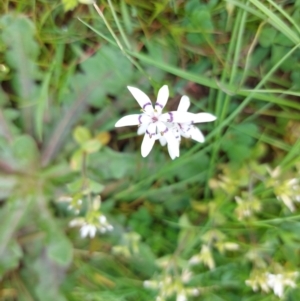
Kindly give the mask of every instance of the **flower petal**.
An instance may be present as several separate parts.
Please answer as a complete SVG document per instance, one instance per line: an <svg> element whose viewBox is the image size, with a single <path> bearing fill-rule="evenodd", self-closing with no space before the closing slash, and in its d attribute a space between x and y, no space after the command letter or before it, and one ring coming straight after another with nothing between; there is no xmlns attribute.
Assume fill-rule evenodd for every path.
<svg viewBox="0 0 300 301"><path fill-rule="evenodd" d="M123 117L116 122L115 127L119 127L128 126L136 125L140 124L140 116L143 116L140 114L131 114L133 115L128 115Z"/></svg>
<svg viewBox="0 0 300 301"><path fill-rule="evenodd" d="M96 234L97 229L96 226L92 225L88 226L90 227L89 232L90 232L89 236L91 237L89 238L94 238Z"/></svg>
<svg viewBox="0 0 300 301"><path fill-rule="evenodd" d="M143 110L147 112L151 112L153 111L153 107L150 99L144 92L137 88L128 86L127 87L133 96L139 104L142 109Z"/></svg>
<svg viewBox="0 0 300 301"><path fill-rule="evenodd" d="M137 133L139 135L145 134L148 127L150 125L146 123L142 123L138 128Z"/></svg>
<svg viewBox="0 0 300 301"><path fill-rule="evenodd" d="M198 128L193 126L191 130L190 131L191 139L192 139L198 142L202 143L206 140L205 139L202 133Z"/></svg>
<svg viewBox="0 0 300 301"><path fill-rule="evenodd" d="M158 138L159 136L158 140L159 139L161 146L165 146L167 144L167 140L166 140L165 136L159 135Z"/></svg>
<svg viewBox="0 0 300 301"><path fill-rule="evenodd" d="M161 87L158 93L157 100L155 104L155 110L160 113L166 104L169 96L169 90L167 85L165 85Z"/></svg>
<svg viewBox="0 0 300 301"><path fill-rule="evenodd" d="M81 237L84 238L88 235L89 229L89 225L85 225L81 227L80 232Z"/></svg>
<svg viewBox="0 0 300 301"><path fill-rule="evenodd" d="M195 114L195 116L193 120L194 123L199 123L215 121L217 118L217 117L209 113L197 113L199 114Z"/></svg>
<svg viewBox="0 0 300 301"><path fill-rule="evenodd" d="M181 123L192 122L195 117L195 114L187 112L172 111L170 112L162 114L159 118L160 120L161 121L173 123Z"/></svg>
<svg viewBox="0 0 300 301"><path fill-rule="evenodd" d="M179 157L179 140L177 140L173 134L169 131L164 135L167 141L168 145L167 144L169 154L172 160L173 160L177 157Z"/></svg>
<svg viewBox="0 0 300 301"><path fill-rule="evenodd" d="M160 121L156 123L158 133L160 133L162 135L168 131L168 128L164 122L160 122Z"/></svg>
<svg viewBox="0 0 300 301"><path fill-rule="evenodd" d="M183 95L181 98L177 111L183 112L187 112L188 109L190 105L190 101L188 96Z"/></svg>
<svg viewBox="0 0 300 301"><path fill-rule="evenodd" d="M149 154L152 149L156 139L156 135L150 135L146 133L144 136L144 137L141 148L141 153L143 157L145 157Z"/></svg>

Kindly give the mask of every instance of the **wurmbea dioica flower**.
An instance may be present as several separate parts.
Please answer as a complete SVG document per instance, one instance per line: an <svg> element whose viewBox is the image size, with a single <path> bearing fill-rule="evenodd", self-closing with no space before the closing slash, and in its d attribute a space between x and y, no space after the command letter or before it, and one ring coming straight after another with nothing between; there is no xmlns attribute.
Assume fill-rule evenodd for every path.
<svg viewBox="0 0 300 301"><path fill-rule="evenodd" d="M168 145L168 150L171 158L174 159L179 156L179 148L180 136L189 137L203 143L204 138L201 132L193 126L193 123L212 121L216 119L213 115L206 113L195 114L187 112L189 105L189 100L187 96L183 97L180 105L177 111L162 113L162 111L166 104L169 96L169 92L168 87L165 85L160 88L155 105L153 106L148 96L143 92L137 88L133 87L128 87L128 88L142 109L142 114L134 114L125 116L118 120L115 126L118 127L135 125L139 126L137 133L140 135L145 133L141 148L141 153L143 157L146 157L150 152L156 140L160 140L161 145Z"/></svg>
<svg viewBox="0 0 300 301"><path fill-rule="evenodd" d="M195 123L199 123L210 122L216 120L215 116L209 113L197 113L195 114L189 113L190 119L188 122L180 123L172 122L172 131L176 139L180 142L181 140L181 136L186 138L190 138L198 142L203 143L205 139L202 133L198 128L194 126ZM190 101L188 97L184 95L181 99L178 107L177 112L183 113L187 111L190 105ZM165 139L161 136L160 141L162 145L165 145L166 143Z"/></svg>

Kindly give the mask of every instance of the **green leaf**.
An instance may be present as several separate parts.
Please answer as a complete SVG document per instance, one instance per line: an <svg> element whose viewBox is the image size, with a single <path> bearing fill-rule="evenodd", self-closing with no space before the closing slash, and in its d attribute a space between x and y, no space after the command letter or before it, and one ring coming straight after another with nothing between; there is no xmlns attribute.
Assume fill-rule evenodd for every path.
<svg viewBox="0 0 300 301"><path fill-rule="evenodd" d="M32 167L36 165L38 163L39 159L39 153L36 144L34 140L31 136L25 135L16 138L13 142L12 147L12 151L14 155L14 156L18 162L22 167Z"/></svg>
<svg viewBox="0 0 300 301"><path fill-rule="evenodd" d="M1 226L0 229L0 259L3 254L7 253L8 247L11 243L13 237L17 228L18 228L19 224L30 204L32 200L29 196L23 195L21 199L17 198L11 199L1 208L0 213Z"/></svg>
<svg viewBox="0 0 300 301"><path fill-rule="evenodd" d="M76 151L72 154L70 161L70 163L72 170L77 171L81 170L83 162L83 157L85 156L82 150L83 149L80 149Z"/></svg>
<svg viewBox="0 0 300 301"><path fill-rule="evenodd" d="M91 139L91 134L88 128L82 126L78 126L74 129L73 133L73 137L77 143L81 145L82 144L86 142Z"/></svg>
<svg viewBox="0 0 300 301"><path fill-rule="evenodd" d="M98 153L94 153L89 156L89 162L88 164L91 168L96 169L96 172L106 179L119 179L123 177L128 175L133 174L134 170L135 163L135 156L128 154L116 152L107 147L103 147L101 152Z"/></svg>
<svg viewBox="0 0 300 301"><path fill-rule="evenodd" d="M36 115L35 114L36 128L36 133L39 140L42 140L43 132L44 116L46 109L47 111L49 92L48 93L51 76L51 72L48 72L45 76L42 85L40 89L39 96L37 100Z"/></svg>
<svg viewBox="0 0 300 301"><path fill-rule="evenodd" d="M80 66L84 73L75 75L72 81L72 88L77 95L80 91L84 91L86 93L89 103L97 107L102 107L106 94L114 95L118 95L121 90L123 90L130 80L133 75L132 69L132 65L129 61L119 50L109 46L102 46L100 50L92 57L84 62Z"/></svg>
<svg viewBox="0 0 300 301"><path fill-rule="evenodd" d="M267 48L265 47L270 47L274 42L275 36L276 38L277 31L275 28L268 26L265 26L261 31L258 40L261 46Z"/></svg>
<svg viewBox="0 0 300 301"><path fill-rule="evenodd" d="M251 123L244 123L236 126L227 131L225 135L222 140L221 147L227 154L231 161L236 163L240 163L244 160L248 158L252 155L252 150L251 145L252 147L254 141L253 137L257 136L258 128L255 124Z"/></svg>
<svg viewBox="0 0 300 301"><path fill-rule="evenodd" d="M11 75L12 77L12 85L21 103L22 115L25 125L25 129L30 132L32 132L34 128L34 119L32 107L36 98L36 85L35 81L38 79L39 75L38 65L36 61L39 54L39 47L35 40L35 27L33 22L24 15L8 14L0 18L0 25L1 29L0 40L2 40L8 51L5 51L5 59L7 63L13 71Z"/></svg>
<svg viewBox="0 0 300 301"><path fill-rule="evenodd" d="M11 241L0 258L0 278L2 278L5 273L17 267L21 258L22 258L22 251L20 247L16 241Z"/></svg>
<svg viewBox="0 0 300 301"><path fill-rule="evenodd" d="M272 52L271 59L272 64L275 64L287 53L288 49L287 47L278 45L274 45L272 48ZM281 64L280 68L284 71L292 71L297 64L298 63L298 59L295 55L291 55Z"/></svg>
<svg viewBox="0 0 300 301"><path fill-rule="evenodd" d="M47 208L41 205L39 217L38 222L39 227L44 231L45 235L45 245L47 257L57 265L65 267L70 264L73 254L73 248L71 243L66 236L57 222L51 214Z"/></svg>
<svg viewBox="0 0 300 301"><path fill-rule="evenodd" d="M90 179L89 178L89 183L90 191L93 193L98 194L102 192L105 187L105 186L97 182Z"/></svg>
<svg viewBox="0 0 300 301"><path fill-rule="evenodd" d="M66 301L66 299L60 291L59 286L63 279L65 272L65 268L60 266L54 261L49 258L46 253L42 253L34 262L32 267L36 275L34 285L33 287L38 299L36 300L51 301L55 300L58 301Z"/></svg>
<svg viewBox="0 0 300 301"><path fill-rule="evenodd" d="M60 234L61 233L56 233L52 235L51 234L50 240L47 244L47 253L50 259L62 266L66 266L70 263L72 258L73 252L72 244L70 242L65 236Z"/></svg>
<svg viewBox="0 0 300 301"><path fill-rule="evenodd" d="M67 183L67 187L69 191L69 192L73 194L74 193L80 192L84 190L84 184L83 179L79 178L81 179L76 179L76 180L68 184Z"/></svg>
<svg viewBox="0 0 300 301"><path fill-rule="evenodd" d="M62 0L62 1L64 8L65 11L73 10L78 4L78 1L76 0Z"/></svg>
<svg viewBox="0 0 300 301"><path fill-rule="evenodd" d="M100 141L96 139L92 139L88 141L86 141L86 142L82 144L82 148L85 152L90 153L88 154L94 153L99 151L101 147L102 146Z"/></svg>

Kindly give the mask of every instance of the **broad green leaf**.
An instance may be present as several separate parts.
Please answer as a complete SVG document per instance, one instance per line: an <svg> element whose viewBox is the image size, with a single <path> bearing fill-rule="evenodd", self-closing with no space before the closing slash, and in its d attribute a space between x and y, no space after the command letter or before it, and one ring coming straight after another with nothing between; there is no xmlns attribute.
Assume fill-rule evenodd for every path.
<svg viewBox="0 0 300 301"><path fill-rule="evenodd" d="M14 235L19 225L19 224L30 204L32 199L29 196L23 195L22 198L10 198L8 202L2 207L1 206L0 215L1 224L0 231L0 258L6 253Z"/></svg>
<svg viewBox="0 0 300 301"><path fill-rule="evenodd" d="M128 154L116 152L107 147L103 147L101 152L97 153L94 153L89 156L89 164L88 164L91 168L96 169L96 173L102 175L106 179L119 179L123 177L128 175L133 174L135 163L134 165L135 156Z"/></svg>
<svg viewBox="0 0 300 301"><path fill-rule="evenodd" d="M49 87L51 76L51 72L48 72L45 76L41 86L40 88L39 95L37 99L37 104L35 116L36 126L36 133L39 140L41 141L43 137L43 133L44 117L46 110L48 109Z"/></svg>
<svg viewBox="0 0 300 301"><path fill-rule="evenodd" d="M42 206L39 213L39 217L37 221L40 228L44 231L45 235L45 247L47 258L52 261L57 265L65 267L69 265L72 259L73 253L73 248L71 243L62 230L56 220L52 215L48 208Z"/></svg>
<svg viewBox="0 0 300 301"><path fill-rule="evenodd" d="M72 88L77 95L80 91L85 92L89 103L97 107L101 107L103 104L104 98L106 94L114 95L118 95L122 89L123 90L130 80L133 75L132 69L132 65L129 61L119 50L109 46L102 46L98 52L94 56L83 62L80 66L84 73L75 75L72 81Z"/></svg>
<svg viewBox="0 0 300 301"><path fill-rule="evenodd" d="M90 191L95 194L98 194L102 192L105 187L105 186L97 182L90 179L89 178L89 183Z"/></svg>
<svg viewBox="0 0 300 301"><path fill-rule="evenodd" d="M25 129L30 132L33 132L34 126L34 119L32 107L36 98L36 85L35 81L39 76L36 62L39 52L39 47L35 40L35 27L32 21L24 15L8 14L0 18L0 24L1 30L0 38L9 50L5 52L5 59L7 63L13 71L12 74L12 82L15 92L18 96L21 104L23 120L25 125Z"/></svg>
<svg viewBox="0 0 300 301"><path fill-rule="evenodd" d="M0 259L0 277L2 278L5 274L7 272L15 268L19 265L19 262L23 255L22 251L20 247L16 241L12 240L8 245L4 252L1 256Z"/></svg>
<svg viewBox="0 0 300 301"><path fill-rule="evenodd" d="M65 272L65 268L57 264L57 263L47 256L47 253L41 253L39 257L35 260L32 267L37 276L33 287L36 295L37 295L38 300L49 301L57 300L58 301L65 301L67 300L60 291L60 284L64 278Z"/></svg>
<svg viewBox="0 0 300 301"><path fill-rule="evenodd" d="M50 259L54 261L58 264L62 266L64 266L68 265L71 261L73 253L73 249L72 245L68 239L62 234L58 232L51 235L50 239L47 244L47 253Z"/></svg>
<svg viewBox="0 0 300 301"><path fill-rule="evenodd" d="M31 167L36 166L39 162L39 153L35 142L32 137L31 137L27 135L23 135L18 137L13 141L12 150L14 156L20 165L20 166L25 167Z"/></svg>
<svg viewBox="0 0 300 301"><path fill-rule="evenodd" d="M268 26L264 26L266 27L263 27L260 33L258 40L261 46L264 47L270 47L274 42L275 36L276 38L277 30L272 27Z"/></svg>

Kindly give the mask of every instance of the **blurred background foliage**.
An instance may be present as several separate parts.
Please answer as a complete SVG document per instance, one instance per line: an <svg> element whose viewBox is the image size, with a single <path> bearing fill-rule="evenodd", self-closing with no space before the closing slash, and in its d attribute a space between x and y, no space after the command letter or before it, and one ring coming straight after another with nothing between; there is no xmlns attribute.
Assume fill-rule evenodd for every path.
<svg viewBox="0 0 300 301"><path fill-rule="evenodd" d="M280 297L296 301L300 299L299 281L300 181L299 177L300 89L300 1L244 0L162 0L145 1L141 0L99 1L94 4L87 0L2 0L0 4L0 171L0 300L14 301L52 300L158 300L275 300ZM171 94L167 109L176 110L181 95L189 95L193 112L210 112L219 117L214 124L200 125L207 138L205 144L196 144L188 139L181 142L181 158L171 161L166 151L157 144L145 160L140 154L141 137L136 135L134 128L114 128L115 122L122 116L138 111L138 106L125 86L129 85L139 87L154 99L158 89L167 83Z"/></svg>

